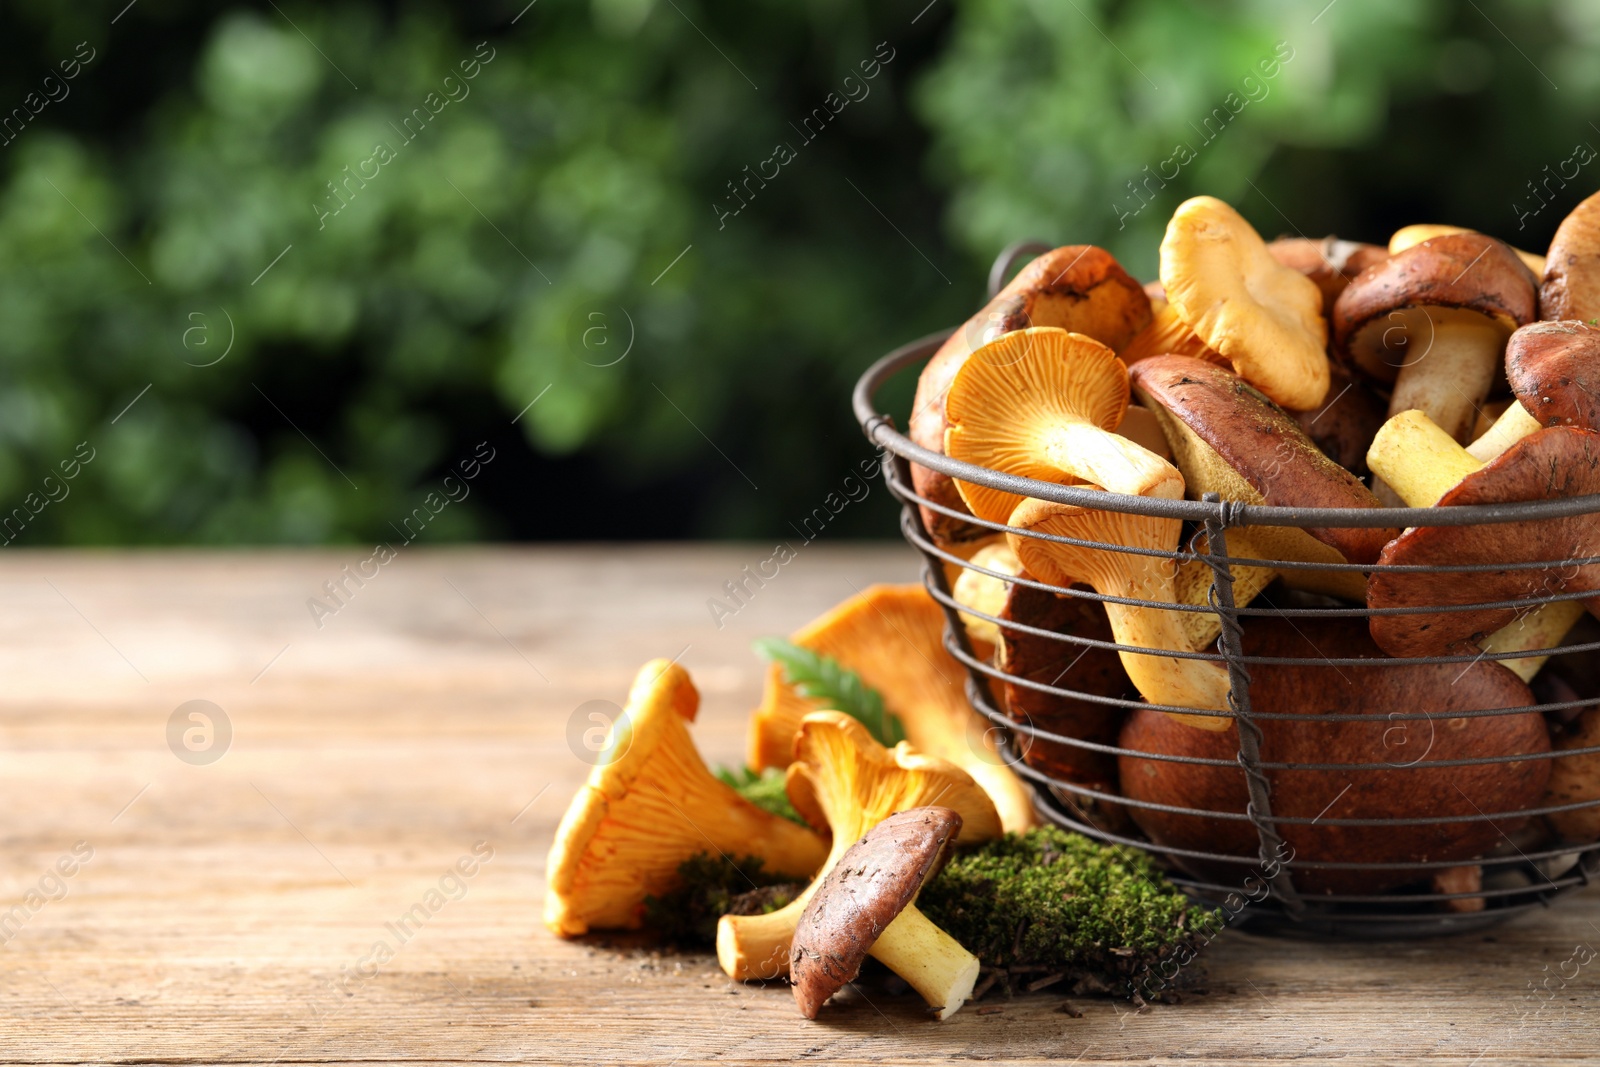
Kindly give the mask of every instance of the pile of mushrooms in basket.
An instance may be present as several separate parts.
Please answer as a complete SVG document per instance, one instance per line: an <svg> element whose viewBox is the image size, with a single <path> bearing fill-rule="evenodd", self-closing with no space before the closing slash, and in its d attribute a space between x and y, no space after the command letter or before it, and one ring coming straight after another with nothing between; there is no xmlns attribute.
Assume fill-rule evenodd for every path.
<svg viewBox="0 0 1600 1067"><path fill-rule="evenodd" d="M945 640L946 611L922 584L872 586L787 638L757 642L768 666L743 768L708 768L691 738L700 696L684 668L662 659L643 665L597 764L562 820L549 859L545 922L559 936L650 928L665 945L711 952L733 980L789 983L801 1015L815 1019L863 997L861 982L921 996L938 1019L993 991L1173 1001L1203 979L1196 956L1256 895L1188 895L1168 877L1235 885L1265 851L1245 772L1229 661L1215 654L1225 617L1245 663L1263 784L1299 897L1413 893L1421 908L1464 916L1507 887L1490 857L1544 848L1543 874L1558 878L1600 834L1600 679L1554 649L1582 639L1600 605L1600 521L1556 507L1513 521L1403 525L1384 520L1384 508L1519 507L1600 493L1600 193L1563 221L1545 257L1458 226L1407 226L1382 246L1329 238L1265 240L1227 203L1198 196L1176 209L1160 247L1160 280L1140 284L1100 247L1070 245L1038 256L938 349L922 370L908 435L921 448L991 471L1104 494L1112 509L1038 500L911 465L925 539L949 561L939 583L966 632ZM1130 497L1305 509L1365 509L1360 526L1231 525L1224 540L1231 565L1231 603L1328 608L1277 615L1214 612L1218 573L1203 528L1125 504ZM1028 729L1006 746L968 701L962 650L989 673L996 708ZM1036 787L1101 839L1042 824L1027 781Z"/></svg>

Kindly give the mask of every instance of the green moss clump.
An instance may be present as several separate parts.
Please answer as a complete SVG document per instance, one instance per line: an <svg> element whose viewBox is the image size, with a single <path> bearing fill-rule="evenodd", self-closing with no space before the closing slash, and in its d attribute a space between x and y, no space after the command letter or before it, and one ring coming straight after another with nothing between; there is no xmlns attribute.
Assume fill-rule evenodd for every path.
<svg viewBox="0 0 1600 1067"><path fill-rule="evenodd" d="M1135 997L1142 991L1169 990L1180 984L1185 965L1222 924L1217 913L1195 906L1164 878L1149 857L1132 850L1105 845L1055 827L1043 827L1021 835L1011 834L958 856L924 889L917 907L1008 983L1060 973L1080 991L1100 991Z"/></svg>
<svg viewBox="0 0 1600 1067"><path fill-rule="evenodd" d="M645 898L645 923L660 932L665 942L685 947L701 947L715 944L718 919L725 914L747 915L764 914L787 905L806 887L785 876L762 871L763 863L758 857L747 856L736 859L700 853L683 862L679 868L680 886L658 897Z"/></svg>
<svg viewBox="0 0 1600 1067"><path fill-rule="evenodd" d="M717 777L754 805L770 813L803 825L804 821L798 814L789 801L786 790L786 771L776 768L769 768L759 773L746 766L736 771L723 767L716 771Z"/></svg>

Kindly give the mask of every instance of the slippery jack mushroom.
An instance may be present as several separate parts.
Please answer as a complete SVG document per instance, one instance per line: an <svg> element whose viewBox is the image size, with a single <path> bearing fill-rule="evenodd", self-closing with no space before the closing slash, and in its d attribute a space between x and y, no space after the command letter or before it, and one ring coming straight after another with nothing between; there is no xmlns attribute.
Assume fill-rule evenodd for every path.
<svg viewBox="0 0 1600 1067"><path fill-rule="evenodd" d="M949 761L916 753L904 741L891 750L877 743L858 721L840 712L824 711L806 715L794 740L794 761L788 769L787 790L795 808L811 826L832 831L832 847L814 879L789 905L764 915L724 915L717 926L717 955L724 972L736 980L772 979L788 974L792 937L810 899L856 840L895 812L937 804L961 815L957 843L975 843L999 836L1002 830L994 804L968 774ZM957 985L957 973L943 971L930 979L934 987L947 990Z"/></svg>
<svg viewBox="0 0 1600 1067"><path fill-rule="evenodd" d="M1413 224L1401 228L1391 236L1387 250L1389 255L1396 255L1413 246L1438 237L1466 233L1479 233L1468 228L1444 224ZM1543 275L1546 269L1546 257L1512 247L1513 252L1535 276Z"/></svg>
<svg viewBox="0 0 1600 1067"><path fill-rule="evenodd" d="M708 849L760 858L766 869L803 878L817 870L828 854L828 841L818 833L755 807L706 770L686 727L697 713L699 696L685 669L659 658L644 665L638 673L621 716L610 727L601 757L565 812L549 854L544 923L559 936L574 937L593 929L638 929L643 923L644 898L671 889L682 861Z"/></svg>
<svg viewBox="0 0 1600 1067"><path fill-rule="evenodd" d="M1380 246L1344 240L1330 235L1319 240L1307 238L1280 238L1269 243L1266 248L1278 262L1303 274L1317 285L1323 296L1323 314L1329 314L1338 296L1353 278L1369 267L1388 259L1389 251Z"/></svg>
<svg viewBox="0 0 1600 1067"><path fill-rule="evenodd" d="M882 697L886 710L899 719L909 743L917 752L947 760L964 770L990 795L1007 831L1024 831L1036 823L1029 790L1000 756L988 721L973 709L965 694L966 669L946 651L943 641L944 611L920 584L870 586L792 635L793 643L836 660ZM761 705L752 714L749 730L747 762L753 769L788 766L794 757L795 736L806 714L822 709L818 703L797 693L784 679L782 668L775 664L768 671Z"/></svg>
<svg viewBox="0 0 1600 1067"><path fill-rule="evenodd" d="M1499 373L1505 344L1513 330L1535 319L1534 278L1505 244L1479 233L1445 235L1416 245L1363 272L1338 296L1333 315L1335 342L1361 370L1381 381L1393 381L1389 415L1412 409L1421 410L1458 442L1466 443L1475 424L1475 416Z"/></svg>
<svg viewBox="0 0 1600 1067"><path fill-rule="evenodd" d="M819 884L795 927L790 958L790 977L796 1002L805 1018L815 1019L824 1003L848 982L854 981L869 953L907 981L933 1008L940 1021L955 1013L971 993L979 974L980 960L918 910L914 902L923 885L942 867L962 826L961 814L944 807L922 807L890 815L848 848Z"/></svg>
<svg viewBox="0 0 1600 1067"><path fill-rule="evenodd" d="M1515 601L1569 591L1600 591L1600 565L1566 565L1558 561L1600 555L1600 531L1588 516L1480 525L1409 528L1384 548L1379 564L1453 566L1549 560L1551 567L1461 573L1375 572L1369 583L1370 608L1423 608ZM1534 431L1486 465L1473 458L1421 412L1410 411L1388 420L1368 455L1372 469L1414 507L1525 502L1600 493L1600 433L1572 426ZM1557 601L1529 610L1488 607L1465 611L1371 616L1372 637L1392 656L1423 656L1535 650L1555 646L1583 609L1584 601ZM1505 665L1529 678L1543 661L1530 656ZM1586 604L1593 613L1600 600L1589 600Z"/></svg>
<svg viewBox="0 0 1600 1067"><path fill-rule="evenodd" d="M1224 500L1287 507L1381 508L1381 504L1358 478L1322 453L1288 414L1231 371L1182 356L1160 356L1138 363L1131 371L1132 387L1145 406L1157 414L1191 497L1215 492ZM1261 553L1256 558L1313 563L1372 564L1397 529L1256 527L1239 530L1235 555ZM1292 587L1365 601L1365 581L1359 572L1286 568L1279 576Z"/></svg>
<svg viewBox="0 0 1600 1067"><path fill-rule="evenodd" d="M1548 320L1575 320L1593 322L1600 318L1600 192L1581 201L1558 227L1549 248L1538 298L1540 318Z"/></svg>
<svg viewBox="0 0 1600 1067"><path fill-rule="evenodd" d="M945 395L953 378L973 351L1006 333L1030 327L1059 327L1089 336L1116 350L1121 348L1151 320L1150 301L1143 288L1103 249L1086 244L1061 247L1032 260L993 299L942 344L920 374L907 434L915 444L942 453L946 428ZM923 523L936 543L947 548L988 536L985 529L922 506ZM961 512L966 508L949 476L912 464L913 486L922 497Z"/></svg>
<svg viewBox="0 0 1600 1067"><path fill-rule="evenodd" d="M1202 341L1230 362L1235 372L1281 406L1293 410L1313 409L1323 402L1330 383L1322 289L1304 274L1279 262L1259 235L1232 207L1214 197L1200 196L1182 203L1169 221L1160 249L1160 274L1170 305Z"/></svg>
<svg viewBox="0 0 1600 1067"><path fill-rule="evenodd" d="M1506 345L1505 370L1515 398L1485 433L1467 447L1468 454L1482 462L1489 462L1525 436L1547 426L1576 426L1600 430L1600 328L1582 321L1542 321L1522 327L1512 334Z"/></svg>

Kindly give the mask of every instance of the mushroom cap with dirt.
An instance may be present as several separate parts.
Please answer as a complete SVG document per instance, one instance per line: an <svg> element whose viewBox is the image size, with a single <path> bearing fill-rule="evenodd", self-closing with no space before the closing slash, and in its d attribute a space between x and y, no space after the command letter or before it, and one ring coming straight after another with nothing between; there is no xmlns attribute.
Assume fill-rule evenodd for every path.
<svg viewBox="0 0 1600 1067"><path fill-rule="evenodd" d="M941 345L919 376L908 432L911 441L934 452L943 453L946 424L945 396L957 372L972 352L1008 332L1031 327L1059 327L1091 337L1114 349L1120 349L1151 320L1150 301L1142 286L1106 250L1090 245L1070 245L1048 252L1029 263L985 306ZM966 507L948 476L912 464L913 485L918 494L951 510L965 513ZM923 506L923 522L936 543L946 546L987 536L984 529Z"/></svg>
<svg viewBox="0 0 1600 1067"><path fill-rule="evenodd" d="M872 954L916 989L943 1020L959 1009L973 990L981 962L917 909L914 902L923 885L943 866L962 827L961 814L944 807L922 807L889 815L850 847L820 882L795 927L790 958L790 976L795 999L804 1017L814 1020L825 1002L847 983L855 980L867 955Z"/></svg>
<svg viewBox="0 0 1600 1067"><path fill-rule="evenodd" d="M1394 382L1389 413L1420 409L1461 444L1470 438L1476 415L1500 373L1505 342L1514 329L1535 319L1534 277L1505 244L1478 233L1444 235L1414 246L1363 272L1340 294L1333 313L1335 342L1358 369L1379 380Z"/></svg>
<svg viewBox="0 0 1600 1067"><path fill-rule="evenodd" d="M1140 362L1131 372L1133 390L1161 422L1191 497L1215 491L1223 499L1270 506L1377 509L1382 505L1358 478L1325 455L1302 431L1297 421L1228 369L1180 356L1163 356ZM1384 545L1399 532L1393 528L1308 528L1258 526L1248 529L1249 541L1273 560L1362 564L1375 562ZM1359 572L1286 570L1283 575L1318 585L1318 591L1364 600L1365 585Z"/></svg>
<svg viewBox="0 0 1600 1067"><path fill-rule="evenodd" d="M1169 303L1206 345L1226 358L1236 372L1276 402L1292 410L1307 410L1322 403L1329 385L1329 366L1325 351L1327 331L1322 312L1322 291L1307 276L1275 259L1260 236L1232 207L1214 197L1200 196L1182 203L1171 218L1160 248L1160 272Z"/></svg>
<svg viewBox="0 0 1600 1067"><path fill-rule="evenodd" d="M819 833L756 807L708 772L687 730L698 709L699 696L685 668L660 658L646 663L637 674L621 716L611 725L601 757L573 799L558 828L548 858L544 921L553 932L569 938L594 929L637 929L643 924L644 899L673 888L681 862L709 849L760 858L767 870L807 878L828 855L829 842Z"/></svg>
<svg viewBox="0 0 1600 1067"><path fill-rule="evenodd" d="M871 585L795 633L793 643L836 660L882 696L886 710L899 719L910 744L917 752L947 760L964 770L989 794L1007 830L1023 831L1036 823L1030 792L998 752L988 721L972 708L965 695L966 669L947 652L944 643L945 613L920 584ZM819 702L799 695L785 680L781 666L769 666L761 705L753 712L749 728L747 761L755 770L788 766L794 757L796 735L807 713L823 710Z"/></svg>
<svg viewBox="0 0 1600 1067"><path fill-rule="evenodd" d="M1292 878L1301 893L1376 893L1429 875L1429 871L1407 871L1399 865L1444 861L1467 862L1480 857L1523 821L1514 813L1538 807L1549 773L1549 739L1542 714L1532 711L1470 717L1459 713L1531 707L1535 701L1524 683L1496 663L1421 664L1387 659L1357 619L1307 618L1288 628L1267 620L1247 622L1242 640L1246 656L1314 660L1311 666L1260 661L1250 665L1253 712L1304 715L1310 718L1258 718L1261 757L1270 786L1273 816L1304 820L1276 826L1293 851ZM1241 818L1249 801L1245 778L1236 763L1239 741L1232 723L1222 734L1191 730L1143 708L1130 713L1119 743L1129 753L1118 757L1130 814L1155 844L1170 848L1238 856L1241 863L1173 855L1173 862L1195 875L1235 886L1259 865L1259 839L1251 822ZM1462 821L1370 826L1342 825L1342 819L1428 819L1459 815ZM1351 861L1395 864L1394 869L1305 868L1297 864ZM1525 755L1533 758L1431 768L1433 762ZM1373 666L1328 665L1324 659L1371 659ZM1332 769L1285 768L1281 764L1321 765ZM1356 715L1361 718L1322 720L1323 716ZM1232 814L1233 819L1191 812ZM1484 813L1508 817L1484 821Z"/></svg>
<svg viewBox="0 0 1600 1067"><path fill-rule="evenodd" d="M1600 317L1600 193L1595 193L1579 203L1558 227L1549 248L1538 299L1540 317L1549 320L1573 320L1592 322Z"/></svg>
<svg viewBox="0 0 1600 1067"><path fill-rule="evenodd" d="M1369 607L1376 609L1409 608L1417 613L1371 616L1372 637L1390 654L1409 657L1467 654L1477 651L1484 639L1538 606L1538 600L1557 593L1600 592L1600 565L1567 562L1600 555L1600 526L1588 514L1569 517L1457 526L1414 527L1385 547L1380 565L1441 567L1438 573L1378 571L1369 580ZM1465 473L1438 499L1438 506L1510 504L1600 494L1600 432L1566 426L1540 430L1520 440L1493 461L1474 470L1470 458L1461 468ZM1549 566L1496 569L1466 573L1449 569L1463 566L1543 562ZM1527 607L1485 607L1451 611L1424 610L1528 600ZM1386 435L1374 444L1374 470L1378 470ZM1600 604L1599 597L1586 600L1592 614Z"/></svg>
<svg viewBox="0 0 1600 1067"><path fill-rule="evenodd" d="M724 915L717 926L717 954L724 971L735 980L773 979L787 974L792 935L812 893L855 841L894 812L935 804L955 810L963 819L958 843L975 843L996 837L1003 831L993 802L965 771L945 760L917 753L903 742L890 750L879 744L858 721L838 711L823 711L806 715L794 740L794 760L789 767L786 789L797 812L815 829L832 832L832 849L811 883L787 906L766 914L746 916Z"/></svg>

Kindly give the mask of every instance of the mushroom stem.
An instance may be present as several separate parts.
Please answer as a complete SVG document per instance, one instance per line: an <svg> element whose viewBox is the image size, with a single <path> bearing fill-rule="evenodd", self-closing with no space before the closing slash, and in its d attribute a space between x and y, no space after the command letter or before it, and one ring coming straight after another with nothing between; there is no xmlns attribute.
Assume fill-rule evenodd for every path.
<svg viewBox="0 0 1600 1067"><path fill-rule="evenodd" d="M1081 420L1063 420L1050 427L1040 441L1042 458L1055 469L1113 492L1180 500L1184 494L1184 481L1177 469L1160 456L1127 438Z"/></svg>
<svg viewBox="0 0 1600 1067"><path fill-rule="evenodd" d="M1495 425L1474 446L1498 435L1497 441L1479 456L1463 448L1419 410L1406 411L1392 417L1381 428L1368 453L1369 467L1395 490L1408 507L1433 507L1451 488L1540 426L1515 402ZM1479 645L1486 656L1556 647L1585 612L1582 601L1548 602L1488 635ZM1549 657L1526 657L1499 661L1527 683L1538 673ZM1522 426L1524 431L1512 438L1509 427ZM1516 423L1513 412L1523 412L1524 423Z"/></svg>
<svg viewBox="0 0 1600 1067"><path fill-rule="evenodd" d="M1469 455L1483 463L1487 463L1498 457L1518 441L1543 427L1518 401L1514 400L1506 410L1485 433L1470 444L1466 450Z"/></svg>
<svg viewBox="0 0 1600 1067"><path fill-rule="evenodd" d="M1420 333L1426 325L1428 339L1421 353L1413 356L1409 345L1395 383L1389 411L1391 415L1415 409L1423 411L1459 444L1469 439L1478 408L1486 398L1502 356L1505 331L1484 315L1462 309L1426 307L1400 313L1412 340L1421 341Z"/></svg>
<svg viewBox="0 0 1600 1067"><path fill-rule="evenodd" d="M912 905L906 907L883 931L869 953L910 984L936 1010L936 1018L943 1020L956 1012L970 995L978 977L981 961Z"/></svg>

